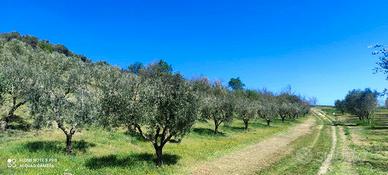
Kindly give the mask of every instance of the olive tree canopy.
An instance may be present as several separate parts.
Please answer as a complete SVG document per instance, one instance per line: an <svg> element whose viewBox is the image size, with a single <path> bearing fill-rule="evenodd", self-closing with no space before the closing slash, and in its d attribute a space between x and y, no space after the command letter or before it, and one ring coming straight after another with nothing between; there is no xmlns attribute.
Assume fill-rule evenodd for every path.
<svg viewBox="0 0 388 175"><path fill-rule="evenodd" d="M94 124L96 113L95 107L97 102L94 95L94 87L92 89L90 80L92 80L89 63L85 63L76 58L66 57L65 55L54 52L49 55L49 57L41 60L41 66L40 79L42 80L42 84L33 101L33 105L32 109L37 120L41 122L40 124L49 124L53 121L55 122L58 128L62 130L66 137L66 152L71 155L72 151L72 138L75 133L80 130L86 125Z"/></svg>
<svg viewBox="0 0 388 175"><path fill-rule="evenodd" d="M379 93L368 88L364 90L355 90L349 91L344 100L345 111L351 114L358 116L360 120L365 119L369 119L377 107L377 98Z"/></svg>
<svg viewBox="0 0 388 175"><path fill-rule="evenodd" d="M249 121L256 118L257 115L258 103L256 100L249 98L248 93L244 92L236 92L235 97L235 113L236 117L242 120L243 120L245 129L248 129Z"/></svg>
<svg viewBox="0 0 388 175"><path fill-rule="evenodd" d="M229 122L233 120L234 101L232 94L219 82L215 82L212 86L211 92L205 97L202 99L200 112L201 114L201 118L206 119L212 120L214 123L214 133L218 133L218 129L221 124L225 122Z"/></svg>
<svg viewBox="0 0 388 175"><path fill-rule="evenodd" d="M2 119L5 124L4 129L8 128L8 124L14 115L15 111L24 105L28 103L30 99L32 94L39 85L40 87L37 76L39 75L37 70L36 70L39 65L41 59L45 53L38 49L34 49L24 43L17 40L13 40L8 42L4 42L4 40L0 40L0 66L1 92L1 97L5 97L10 100L3 104L6 104L7 113L3 119Z"/></svg>
<svg viewBox="0 0 388 175"><path fill-rule="evenodd" d="M149 79L147 89L149 98L146 101L150 107L150 110L141 123L140 122L141 127L146 128L145 132L141 132L144 139L151 141L155 149L157 158L157 165L163 165L162 152L164 145L168 142L180 142L184 135L188 133L196 120L197 116L197 107L198 101L192 88L188 82L179 74L171 74L167 73L160 75L162 76Z"/></svg>

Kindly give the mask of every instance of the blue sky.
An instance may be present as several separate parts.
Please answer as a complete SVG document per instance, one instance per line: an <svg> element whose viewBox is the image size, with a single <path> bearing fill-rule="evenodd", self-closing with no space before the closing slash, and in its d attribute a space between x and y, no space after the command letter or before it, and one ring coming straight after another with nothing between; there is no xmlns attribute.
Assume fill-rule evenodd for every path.
<svg viewBox="0 0 388 175"><path fill-rule="evenodd" d="M367 47L376 43L388 43L388 4L384 1L338 1L325 0L319 1L243 1L218 1L200 0L152 1L148 0L116 1L27 1L5 0L0 5L0 32L16 31L66 45L70 49L77 53L86 55L95 61L102 60L124 67L136 61L147 63L160 59L164 59L173 65L174 69L182 73L188 78L205 75L214 80L219 79L226 82L232 77L240 77L249 89L266 88L277 92L290 84L294 91L307 96L316 96L320 104L332 104L335 99L342 98L350 89L368 87L381 91L386 87L387 83L383 74L372 74L377 58L371 55L371 50Z"/></svg>

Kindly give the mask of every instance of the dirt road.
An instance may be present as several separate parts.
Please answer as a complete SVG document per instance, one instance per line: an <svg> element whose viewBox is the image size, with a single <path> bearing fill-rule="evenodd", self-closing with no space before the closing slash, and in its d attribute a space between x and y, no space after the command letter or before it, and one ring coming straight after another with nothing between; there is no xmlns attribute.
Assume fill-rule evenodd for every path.
<svg viewBox="0 0 388 175"><path fill-rule="evenodd" d="M264 140L259 143L249 146L243 149L233 153L214 160L201 165L193 170L192 174L198 175L201 174L209 175L226 174L232 175L253 174L262 168L267 166L275 162L284 156L291 151L288 146L292 142L302 136L307 134L311 132L313 127L315 124L315 119L311 117L305 121L305 122L294 127L285 132Z"/></svg>

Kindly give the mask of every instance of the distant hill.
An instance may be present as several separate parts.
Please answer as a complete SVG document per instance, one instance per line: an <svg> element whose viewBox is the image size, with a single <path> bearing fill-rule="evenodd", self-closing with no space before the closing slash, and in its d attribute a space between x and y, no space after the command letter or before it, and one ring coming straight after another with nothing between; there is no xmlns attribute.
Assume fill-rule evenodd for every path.
<svg viewBox="0 0 388 175"><path fill-rule="evenodd" d="M84 62L89 62L90 64L91 60L85 56L78 54L75 53L71 51L63 45L61 44L55 44L51 43L47 40L41 40L38 38L34 36L28 35L21 35L20 33L16 32L11 32L7 33L1 33L0 36L0 40L10 41L13 40L18 40L23 42L29 45L33 48L39 48L49 52L56 52L61 53L67 56L72 57L78 58Z"/></svg>

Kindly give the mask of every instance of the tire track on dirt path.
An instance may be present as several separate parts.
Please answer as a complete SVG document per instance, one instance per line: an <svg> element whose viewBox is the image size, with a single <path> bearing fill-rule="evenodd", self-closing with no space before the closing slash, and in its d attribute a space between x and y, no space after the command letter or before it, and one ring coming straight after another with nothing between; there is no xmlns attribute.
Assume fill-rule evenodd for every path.
<svg viewBox="0 0 388 175"><path fill-rule="evenodd" d="M331 165L332 160L335 152L337 141L336 131L336 127L335 126L331 126L332 136L332 145L330 149L330 151L325 160L322 164L317 174L318 175L322 175L327 173Z"/></svg>
<svg viewBox="0 0 388 175"><path fill-rule="evenodd" d="M326 174L329 170L334 156L337 144L337 136L336 132L337 128L336 126L331 126L332 138L332 144L329 153L324 161L320 167L318 172L317 175L321 175ZM315 110L319 116L324 118L330 122L331 123L333 123L332 118L328 116L327 115L327 114L320 110Z"/></svg>
<svg viewBox="0 0 388 175"><path fill-rule="evenodd" d="M227 174L231 175L242 174L253 174L262 168L268 166L278 160L282 157L286 155L290 152L288 145L295 140L302 136L307 134L311 132L313 127L316 123L314 118L310 117L305 121L303 123L293 127L285 132L264 140L259 143L249 146L231 154L222 157L211 161L201 165L195 168L192 174L197 175L210 175Z"/></svg>
<svg viewBox="0 0 388 175"><path fill-rule="evenodd" d="M322 117L318 116L320 115L314 114L319 121L320 122L318 126L318 133L314 139L313 143L310 145L310 148L313 148L316 144L318 141L321 134L322 128L323 130L324 123L323 119L320 118Z"/></svg>
<svg viewBox="0 0 388 175"><path fill-rule="evenodd" d="M348 141L345 135L344 128L345 127L340 127L339 130L340 140L341 140L343 144L342 145L342 156L344 164L345 165L344 168L343 172L346 173L348 173L353 175L357 175L359 174L355 171L354 170L352 166L352 162L354 161L355 154L351 148L349 146L349 139Z"/></svg>

